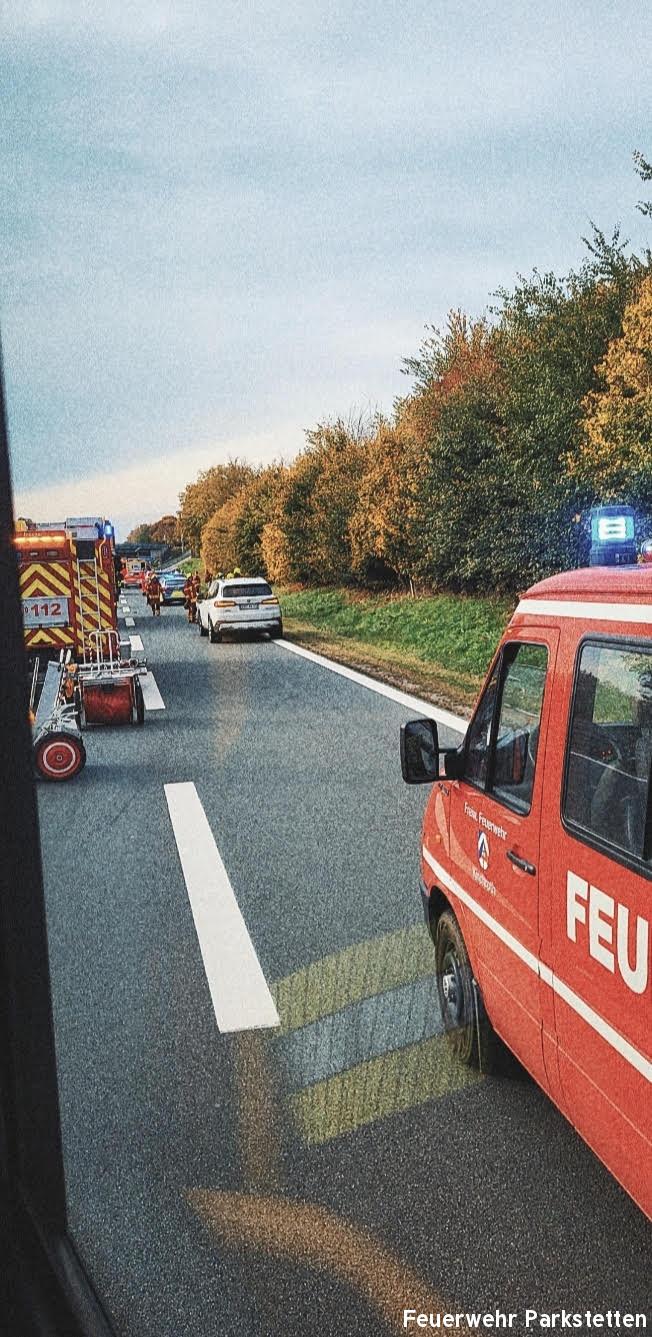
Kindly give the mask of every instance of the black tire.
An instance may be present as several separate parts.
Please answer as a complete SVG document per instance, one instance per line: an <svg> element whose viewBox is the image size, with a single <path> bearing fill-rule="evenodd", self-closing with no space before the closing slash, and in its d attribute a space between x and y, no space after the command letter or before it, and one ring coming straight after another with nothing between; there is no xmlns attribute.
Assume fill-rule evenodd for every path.
<svg viewBox="0 0 652 1337"><path fill-rule="evenodd" d="M145 708L144 697L141 684L137 676L134 680L134 703L132 713L132 724L142 726L145 720Z"/></svg>
<svg viewBox="0 0 652 1337"><path fill-rule="evenodd" d="M208 629L203 626L201 619L198 614L197 620L199 629L199 633L201 637L208 637Z"/></svg>
<svg viewBox="0 0 652 1337"><path fill-rule="evenodd" d="M275 639L282 638L283 634L283 625L282 620L269 633L271 639Z"/></svg>
<svg viewBox="0 0 652 1337"><path fill-rule="evenodd" d="M222 634L213 624L209 618L209 628L208 632L211 645L212 644L216 644L222 641Z"/></svg>
<svg viewBox="0 0 652 1337"><path fill-rule="evenodd" d="M41 738L34 748L34 763L39 776L47 781L60 782L74 778L83 768L86 762L86 752L81 736L63 731L54 731Z"/></svg>
<svg viewBox="0 0 652 1337"><path fill-rule="evenodd" d="M464 1064L487 1071L493 1066L497 1039L484 1010L481 996L474 983L474 976L463 936L455 915L449 908L441 914L435 929L435 947L437 988L444 1029L451 1051Z"/></svg>

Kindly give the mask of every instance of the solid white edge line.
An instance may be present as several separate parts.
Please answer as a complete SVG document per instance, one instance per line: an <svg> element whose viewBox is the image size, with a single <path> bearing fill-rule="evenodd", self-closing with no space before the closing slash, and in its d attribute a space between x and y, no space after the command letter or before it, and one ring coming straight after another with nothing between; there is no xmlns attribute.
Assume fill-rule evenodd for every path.
<svg viewBox="0 0 652 1337"><path fill-rule="evenodd" d="M141 684L145 706L147 711L162 710L166 709L153 673L149 669L146 674L140 676L139 680Z"/></svg>
<svg viewBox="0 0 652 1337"><path fill-rule="evenodd" d="M137 634L129 637L130 648L132 652L142 652L144 648L141 636Z"/></svg>
<svg viewBox="0 0 652 1337"><path fill-rule="evenodd" d="M623 1058L648 1081L652 1083L652 1063L632 1045L601 1016L597 1013L544 963L527 949L462 888L433 857L424 844L422 850L424 859L445 888L452 892L501 941L520 959Z"/></svg>
<svg viewBox="0 0 652 1337"><path fill-rule="evenodd" d="M274 644L369 689L407 708L436 721L453 732L465 734L468 726L468 721L445 710L350 668L284 639L277 639Z"/></svg>
<svg viewBox="0 0 652 1337"><path fill-rule="evenodd" d="M135 627L135 619L130 616L125 616L125 625L129 627Z"/></svg>
<svg viewBox="0 0 652 1337"><path fill-rule="evenodd" d="M280 1026L278 1013L194 783L185 782L164 785L164 789L217 1023L221 1033Z"/></svg>
<svg viewBox="0 0 652 1337"><path fill-rule="evenodd" d="M568 618L586 618L604 621L648 624L652 623L652 604L614 603L605 603L590 601L582 601L527 598L521 600L512 616L525 615L554 616Z"/></svg>

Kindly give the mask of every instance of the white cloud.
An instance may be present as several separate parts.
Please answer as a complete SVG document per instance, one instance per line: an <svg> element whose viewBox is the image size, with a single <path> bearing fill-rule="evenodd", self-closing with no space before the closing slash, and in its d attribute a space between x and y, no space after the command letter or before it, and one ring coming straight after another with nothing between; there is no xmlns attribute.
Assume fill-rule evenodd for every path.
<svg viewBox="0 0 652 1337"><path fill-rule="evenodd" d="M178 450L173 453L115 470L45 486L17 491L14 500L14 513L36 520L56 520L75 515L101 515L111 519L121 540L138 523L151 521L177 511L179 494L188 483L194 481L199 471L239 455L252 463L269 463L275 458L297 451L303 443L302 427L295 422L275 431L233 438L217 444Z"/></svg>
<svg viewBox="0 0 652 1337"><path fill-rule="evenodd" d="M4 19L9 31L27 33L53 29L65 29L76 34L92 31L139 40L167 31L174 25L175 7L165 3L140 3L137 9L109 3L91 6L78 0L18 0L7 0L4 12Z"/></svg>

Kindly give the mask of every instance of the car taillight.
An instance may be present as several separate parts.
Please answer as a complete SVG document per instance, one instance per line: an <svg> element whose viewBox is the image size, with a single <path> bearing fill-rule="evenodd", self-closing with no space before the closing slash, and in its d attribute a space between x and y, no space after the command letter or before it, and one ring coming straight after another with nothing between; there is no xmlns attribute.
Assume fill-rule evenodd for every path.
<svg viewBox="0 0 652 1337"><path fill-rule="evenodd" d="M235 600L226 599L214 600L214 608L236 607L236 604Z"/></svg>
<svg viewBox="0 0 652 1337"><path fill-rule="evenodd" d="M266 597L261 600L261 604L266 605L278 605L278 599L275 597Z"/></svg>

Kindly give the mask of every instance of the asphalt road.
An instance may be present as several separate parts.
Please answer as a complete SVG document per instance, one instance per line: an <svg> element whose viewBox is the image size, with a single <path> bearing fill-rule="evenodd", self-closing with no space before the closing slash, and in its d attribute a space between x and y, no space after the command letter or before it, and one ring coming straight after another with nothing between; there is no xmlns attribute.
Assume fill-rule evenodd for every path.
<svg viewBox="0 0 652 1337"><path fill-rule="evenodd" d="M426 793L402 785L397 730L406 709L265 639L209 645L175 608L154 623L139 594L130 604L166 709L148 715L144 729L87 730L88 767L72 784L38 787L71 1233L121 1337L292 1337L399 1332L404 1308L516 1312L511 1332L522 1332L524 1310L644 1311L649 1307L650 1237L646 1221L541 1092L521 1073L476 1080L450 1062L439 1031L430 946L422 921L417 887L420 822ZM185 782L195 785L281 1020L278 1028L223 1035L218 1028L163 785Z"/></svg>

